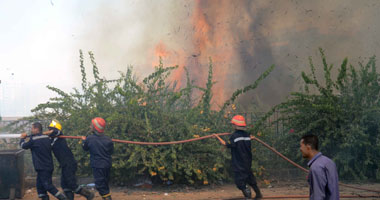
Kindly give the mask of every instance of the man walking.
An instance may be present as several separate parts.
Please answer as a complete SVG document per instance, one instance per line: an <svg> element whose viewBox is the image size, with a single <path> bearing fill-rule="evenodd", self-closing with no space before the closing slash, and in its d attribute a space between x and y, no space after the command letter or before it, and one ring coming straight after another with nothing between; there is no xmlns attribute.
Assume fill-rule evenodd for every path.
<svg viewBox="0 0 380 200"><path fill-rule="evenodd" d="M97 118L92 119L91 130L94 134L81 138L84 140L83 145L83 149L90 152L90 164L92 168L95 181L95 186L101 196L105 200L112 200L108 184L110 179L110 170L112 166L112 161L111 156L114 150L113 142L108 136L104 135L104 131L106 124L105 120L99 117L95 117Z"/></svg>
<svg viewBox="0 0 380 200"><path fill-rule="evenodd" d="M64 138L60 138L57 136L63 135L62 130L62 125L56 120L52 120L48 128L50 130L43 134L48 134L51 138L51 142L52 150L59 163L62 170L61 173L61 186L65 194L69 200L74 200L74 192L83 196L88 200L92 200L95 195L91 192L85 188L78 186L76 176L77 167L77 163L72 152L68 146L66 141Z"/></svg>
<svg viewBox="0 0 380 200"><path fill-rule="evenodd" d="M235 131L229 139L229 144L228 142L227 147L231 149L232 163L232 168L234 172L234 177L237 188L241 190L243 194L246 199L251 199L251 191L247 184L252 187L256 194L255 200L258 200L262 198L262 195L258 186L257 185L256 179L252 172L251 167L252 162L251 143L251 139L248 133L245 131L246 127L246 123L244 117L240 115L237 115L232 118L231 123L235 130Z"/></svg>
<svg viewBox="0 0 380 200"><path fill-rule="evenodd" d="M42 134L42 125L37 122L32 124L31 134L29 140L30 141L24 141L28 135L25 133L21 134L20 146L24 149L30 149L32 154L32 159L35 170L37 173L36 185L39 199L40 198L43 200L49 200L48 192L55 196L58 200L67 200L66 196L59 192L52 182L52 174L54 169L52 156L51 153L51 141L49 137Z"/></svg>
<svg viewBox="0 0 380 200"><path fill-rule="evenodd" d="M303 136L300 142L300 150L303 157L309 160L308 165L310 169L308 176L308 182L310 186L310 193L309 191L310 200L339 200L339 196L338 177L336 166L332 160L327 157L322 155L322 153L318 151L318 137L312 134Z"/></svg>

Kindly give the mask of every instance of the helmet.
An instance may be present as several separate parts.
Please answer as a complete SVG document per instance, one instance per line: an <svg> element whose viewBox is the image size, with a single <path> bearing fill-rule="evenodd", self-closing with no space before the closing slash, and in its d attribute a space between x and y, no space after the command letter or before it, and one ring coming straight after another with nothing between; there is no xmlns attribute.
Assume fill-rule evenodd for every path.
<svg viewBox="0 0 380 200"><path fill-rule="evenodd" d="M62 126L59 121L58 121L54 119L53 119L50 124L49 127L50 128L55 128L59 130L60 132L62 130Z"/></svg>
<svg viewBox="0 0 380 200"><path fill-rule="evenodd" d="M232 118L231 123L237 126L245 127L246 125L246 123L244 117L241 115L236 115Z"/></svg>
<svg viewBox="0 0 380 200"><path fill-rule="evenodd" d="M100 133L103 133L106 125L106 123L104 119L99 117L95 117L97 118L92 119L92 124L96 131Z"/></svg>

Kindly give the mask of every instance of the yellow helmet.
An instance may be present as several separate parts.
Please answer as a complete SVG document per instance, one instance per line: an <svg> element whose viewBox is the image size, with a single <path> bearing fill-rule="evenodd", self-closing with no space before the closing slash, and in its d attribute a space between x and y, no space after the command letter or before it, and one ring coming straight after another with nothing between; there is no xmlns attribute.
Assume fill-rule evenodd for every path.
<svg viewBox="0 0 380 200"><path fill-rule="evenodd" d="M62 126L58 121L54 119L55 120L52 120L49 126L51 128L55 128L59 130L60 132L62 130Z"/></svg>

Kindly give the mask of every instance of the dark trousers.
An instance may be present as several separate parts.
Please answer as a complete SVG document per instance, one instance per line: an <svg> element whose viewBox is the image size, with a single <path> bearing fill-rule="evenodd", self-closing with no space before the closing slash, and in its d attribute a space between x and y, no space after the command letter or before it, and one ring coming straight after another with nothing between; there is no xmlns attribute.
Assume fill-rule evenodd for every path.
<svg viewBox="0 0 380 200"><path fill-rule="evenodd" d="M36 185L39 198L40 197L46 196L48 192L55 196L58 192L57 188L53 185L52 180L52 172L54 171L38 170L37 169L37 174Z"/></svg>
<svg viewBox="0 0 380 200"><path fill-rule="evenodd" d="M238 189L242 190L246 188L246 184L250 185L252 187L257 187L257 184L256 179L252 172L250 171L242 172L244 171L234 171L234 177L235 183Z"/></svg>
<svg viewBox="0 0 380 200"><path fill-rule="evenodd" d="M61 186L64 191L72 191L78 193L80 189L77 183L76 175L77 167L74 165L68 165L70 166L66 166L62 167L61 180Z"/></svg>
<svg viewBox="0 0 380 200"><path fill-rule="evenodd" d="M109 186L108 184L110 179L110 168L92 168L93 170L93 174L95 181L95 186L101 196L102 196L106 195L110 193Z"/></svg>

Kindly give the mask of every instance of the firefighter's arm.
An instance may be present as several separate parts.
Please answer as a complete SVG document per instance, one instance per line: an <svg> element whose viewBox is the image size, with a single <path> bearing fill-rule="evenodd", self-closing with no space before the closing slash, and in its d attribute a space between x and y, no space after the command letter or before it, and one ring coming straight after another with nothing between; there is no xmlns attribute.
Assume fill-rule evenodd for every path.
<svg viewBox="0 0 380 200"><path fill-rule="evenodd" d="M29 139L27 142L26 139L27 137L31 135L30 134L24 133L22 133L20 137L21 138L20 143L20 147L24 149L28 149L32 147L33 141L30 137Z"/></svg>
<svg viewBox="0 0 380 200"><path fill-rule="evenodd" d="M49 130L44 132L43 131L43 135L48 135L50 137L55 137L58 135L53 131L55 130Z"/></svg>
<svg viewBox="0 0 380 200"><path fill-rule="evenodd" d="M236 146L235 141L234 143L234 139L235 138L231 137L230 138L226 145L227 148L235 148Z"/></svg>
<svg viewBox="0 0 380 200"><path fill-rule="evenodd" d="M60 130L50 130L48 131L43 132L44 135L47 135L51 137L57 137L63 134L62 133Z"/></svg>
<svg viewBox="0 0 380 200"><path fill-rule="evenodd" d="M82 138L83 142L82 147L84 151L88 151L89 149L88 145L88 141L86 137L84 136L82 136Z"/></svg>
<svg viewBox="0 0 380 200"><path fill-rule="evenodd" d="M45 135L49 135L54 132L53 131L53 130L49 130L42 133Z"/></svg>

